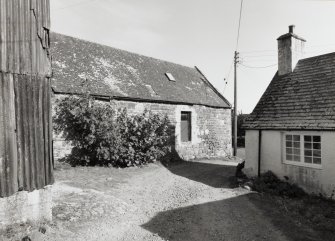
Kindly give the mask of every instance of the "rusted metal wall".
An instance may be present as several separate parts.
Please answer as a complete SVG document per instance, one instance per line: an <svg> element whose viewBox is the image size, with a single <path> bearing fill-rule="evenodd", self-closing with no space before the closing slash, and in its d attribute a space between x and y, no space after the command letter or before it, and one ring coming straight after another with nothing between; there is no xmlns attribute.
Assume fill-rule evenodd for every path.
<svg viewBox="0 0 335 241"><path fill-rule="evenodd" d="M50 23L49 0L0 0L0 128L0 197L9 196L18 191L39 189L53 183L52 162L52 155L51 150L52 142L50 103L50 87L51 65L49 53L49 33Z"/></svg>
<svg viewBox="0 0 335 241"><path fill-rule="evenodd" d="M50 27L49 0L0 0L0 67L1 71L20 74L36 74L41 75L46 74L50 74L51 71L49 57L47 51L49 47L49 29Z"/></svg>

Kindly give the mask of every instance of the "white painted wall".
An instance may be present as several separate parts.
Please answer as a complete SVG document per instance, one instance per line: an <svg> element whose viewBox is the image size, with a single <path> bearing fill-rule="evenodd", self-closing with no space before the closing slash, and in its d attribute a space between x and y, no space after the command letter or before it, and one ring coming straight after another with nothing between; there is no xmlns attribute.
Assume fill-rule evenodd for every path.
<svg viewBox="0 0 335 241"><path fill-rule="evenodd" d="M335 189L335 132L309 131L296 131L292 132L276 131L262 131L261 164L261 171L262 173L270 170L281 178L285 176L289 177L289 180L297 184L309 192L320 193L320 192L329 196ZM321 135L322 166L317 167L307 167L295 164L290 164L284 163L284 134L287 133L313 135ZM245 172L249 175L257 175L258 167L258 140L259 134L258 130L246 130L246 163Z"/></svg>
<svg viewBox="0 0 335 241"><path fill-rule="evenodd" d="M245 136L245 151L246 161L244 171L248 176L253 176L257 175L258 171L258 144L259 140L258 138L259 134L258 130L247 130Z"/></svg>
<svg viewBox="0 0 335 241"><path fill-rule="evenodd" d="M8 225L16 223L29 222L35 223L50 222L52 219L52 186L47 186L44 188L39 190L35 190L31 192L24 191L18 192L11 196L6 198L0 198L0 229L2 229Z"/></svg>

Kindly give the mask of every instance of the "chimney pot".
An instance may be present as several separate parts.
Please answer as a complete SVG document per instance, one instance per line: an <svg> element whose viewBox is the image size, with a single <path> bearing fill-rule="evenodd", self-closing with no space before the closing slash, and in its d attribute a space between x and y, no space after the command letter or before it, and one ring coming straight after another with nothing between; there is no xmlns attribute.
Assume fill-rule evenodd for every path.
<svg viewBox="0 0 335 241"><path fill-rule="evenodd" d="M295 26L296 25L290 25L289 28L289 33L293 34Z"/></svg>

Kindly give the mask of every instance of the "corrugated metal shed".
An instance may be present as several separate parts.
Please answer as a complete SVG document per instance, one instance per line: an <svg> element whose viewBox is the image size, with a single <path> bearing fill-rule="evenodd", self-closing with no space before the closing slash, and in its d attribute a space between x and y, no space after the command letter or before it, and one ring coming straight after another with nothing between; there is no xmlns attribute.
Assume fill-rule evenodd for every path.
<svg viewBox="0 0 335 241"><path fill-rule="evenodd" d="M50 25L49 0L0 0L0 197L9 196L18 191L39 189L53 182L51 144L50 86L51 64L49 53L49 31Z"/></svg>

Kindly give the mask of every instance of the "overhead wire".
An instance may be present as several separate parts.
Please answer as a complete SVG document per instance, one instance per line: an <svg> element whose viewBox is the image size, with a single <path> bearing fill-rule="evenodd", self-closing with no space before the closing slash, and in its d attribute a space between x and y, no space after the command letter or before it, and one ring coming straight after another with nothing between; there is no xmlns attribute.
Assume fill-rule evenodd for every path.
<svg viewBox="0 0 335 241"><path fill-rule="evenodd" d="M82 0L84 1L80 1L76 3L67 5L63 7L57 8L53 11L56 11L67 9L75 6L77 6L81 5L91 2L99 1L97 0Z"/></svg>
<svg viewBox="0 0 335 241"><path fill-rule="evenodd" d="M240 31L242 15L243 5L243 0L241 0L239 15L238 28L237 34L236 45L235 50L237 51L239 43ZM227 78L225 78L225 86L223 92L225 91L228 84L229 79L232 69L234 62L234 58L236 57L234 57L230 66L230 67Z"/></svg>
<svg viewBox="0 0 335 241"><path fill-rule="evenodd" d="M264 66L253 66L245 65L241 63L240 64L240 65L245 67L248 68L268 68L272 67L277 66L277 63L275 64Z"/></svg>
<svg viewBox="0 0 335 241"><path fill-rule="evenodd" d="M241 51L239 52L245 56L253 56L255 54L260 54L264 53L266 55L273 53L275 53L272 55L276 55L277 50L271 49L273 50L266 49L268 50L257 50L245 51ZM305 53L311 53L316 52L323 49L325 49L321 47L331 46L335 46L335 44L318 44L320 45L315 45L307 46L306 49Z"/></svg>
<svg viewBox="0 0 335 241"><path fill-rule="evenodd" d="M231 73L233 68L234 60L232 60L229 70L229 71L226 77L224 78L225 84L223 91L223 93L224 93L227 87L227 86L230 76Z"/></svg>
<svg viewBox="0 0 335 241"><path fill-rule="evenodd" d="M240 10L239 17L239 21L238 28L237 37L236 46L235 50L237 51L238 47L240 34L240 30L242 15L243 4L243 0L241 0Z"/></svg>

